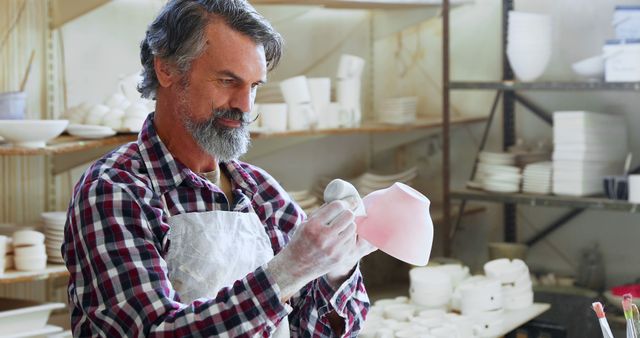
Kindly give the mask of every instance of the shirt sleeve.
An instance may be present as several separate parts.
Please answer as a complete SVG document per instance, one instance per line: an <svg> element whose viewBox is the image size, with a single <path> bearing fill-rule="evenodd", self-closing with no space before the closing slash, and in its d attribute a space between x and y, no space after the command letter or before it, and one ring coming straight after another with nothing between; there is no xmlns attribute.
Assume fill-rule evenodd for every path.
<svg viewBox="0 0 640 338"><path fill-rule="evenodd" d="M334 290L327 280L323 277L312 281L303 288L289 301L293 309L289 317L291 337L338 337L332 330L327 315L334 311L343 319L345 324L342 337L356 337L360 331L370 305L360 270L358 264L352 274L338 289ZM288 243L290 237L298 226L305 220L306 216L300 207L293 201L282 187L270 176L265 172L255 167L250 167L253 171L253 176L259 187L257 196L257 210L266 227L276 254Z"/></svg>
<svg viewBox="0 0 640 338"><path fill-rule="evenodd" d="M162 255L162 240L155 231L162 221L162 211L151 203L152 191L141 184L118 184L102 179L98 179L77 188L70 207L63 248L63 254L70 273L69 298L73 306L72 323L74 336L133 337L162 337L215 336L250 337L257 335L267 336L289 312L280 301L280 290L262 266L228 288L222 289L214 299L202 298L188 304L181 303L167 276L167 267Z"/></svg>

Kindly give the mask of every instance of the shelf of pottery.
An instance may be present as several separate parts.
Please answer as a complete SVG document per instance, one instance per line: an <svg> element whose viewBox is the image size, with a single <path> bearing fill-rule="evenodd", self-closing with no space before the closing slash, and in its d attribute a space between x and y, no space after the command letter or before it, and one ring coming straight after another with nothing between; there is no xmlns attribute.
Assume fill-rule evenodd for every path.
<svg viewBox="0 0 640 338"><path fill-rule="evenodd" d="M527 265L520 259L511 260L504 258L490 261L484 265L484 275L470 276L468 267L458 264L448 264L414 268L409 273L410 284L407 296L402 296L376 300L372 306L360 336L365 337L419 337L423 336L448 338L453 337L501 337L551 308L549 304L534 303L533 283Z"/></svg>
<svg viewBox="0 0 640 338"><path fill-rule="evenodd" d="M467 187L498 193L519 193L581 197L606 194L608 198L616 200L628 200L633 203L640 203L640 186L636 175L628 175L632 158L629 152L627 125L625 118L621 116L583 111L565 111L553 113L553 151L549 147L543 146L532 150L522 143L515 146L508 153L482 152L478 155L477 169L474 179L467 183Z"/></svg>

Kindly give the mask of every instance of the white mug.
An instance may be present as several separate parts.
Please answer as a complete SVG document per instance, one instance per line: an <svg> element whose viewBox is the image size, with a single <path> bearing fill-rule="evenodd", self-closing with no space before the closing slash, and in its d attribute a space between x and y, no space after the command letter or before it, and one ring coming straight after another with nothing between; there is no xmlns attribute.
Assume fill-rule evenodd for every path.
<svg viewBox="0 0 640 338"><path fill-rule="evenodd" d="M341 80L337 82L337 89L336 96L337 100L348 114L342 114L343 118L341 122L341 126L346 127L355 127L359 125L361 121L361 81L358 79L350 79L346 80Z"/></svg>
<svg viewBox="0 0 640 338"><path fill-rule="evenodd" d="M312 126L312 116L315 115L312 107L310 103L301 103L303 104L288 105L289 112L288 113L288 129L296 131L297 130L309 130Z"/></svg>
<svg viewBox="0 0 640 338"><path fill-rule="evenodd" d="M365 60L360 57L352 55L343 54L340 59L337 74L337 79L360 79L362 75L364 68L365 64Z"/></svg>
<svg viewBox="0 0 640 338"><path fill-rule="evenodd" d="M283 132L287 130L287 104L283 103L265 103L259 105L259 111L261 115L262 126L266 129L271 132Z"/></svg>
<svg viewBox="0 0 640 338"><path fill-rule="evenodd" d="M311 103L311 98L308 85L306 76L297 76L281 81L280 86L285 102L290 105L294 105L302 103Z"/></svg>
<svg viewBox="0 0 640 338"><path fill-rule="evenodd" d="M330 78L307 78L311 99L312 104L315 114L315 121L311 121L313 122L317 121L319 129L320 128L324 127L320 125L319 116L326 113L326 110L331 101L331 82Z"/></svg>

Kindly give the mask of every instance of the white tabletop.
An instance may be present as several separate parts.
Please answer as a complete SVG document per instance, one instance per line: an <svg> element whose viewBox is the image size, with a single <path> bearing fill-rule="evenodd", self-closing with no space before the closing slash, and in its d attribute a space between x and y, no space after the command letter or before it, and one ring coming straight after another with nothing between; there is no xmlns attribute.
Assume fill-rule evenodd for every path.
<svg viewBox="0 0 640 338"><path fill-rule="evenodd" d="M535 318L546 311L550 309L550 304L542 303L534 303L533 305L527 308L516 310L505 310L504 315L504 323L503 330L499 336L503 336Z"/></svg>

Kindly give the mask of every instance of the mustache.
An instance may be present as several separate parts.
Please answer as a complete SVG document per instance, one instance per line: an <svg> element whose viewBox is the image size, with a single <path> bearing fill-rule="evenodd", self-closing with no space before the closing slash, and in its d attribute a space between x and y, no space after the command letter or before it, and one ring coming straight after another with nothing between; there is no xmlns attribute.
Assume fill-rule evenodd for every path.
<svg viewBox="0 0 640 338"><path fill-rule="evenodd" d="M239 109L235 108L231 108L229 109L213 109L213 114L214 120L219 118L223 118L237 121L241 122L242 126L247 126L255 122L260 117L259 113L255 118L251 119L250 114L246 113Z"/></svg>

